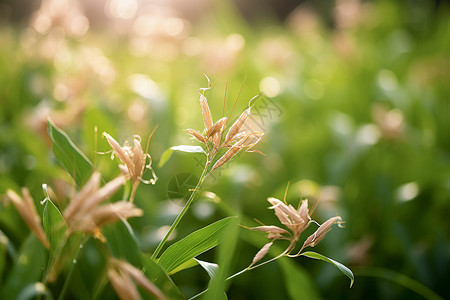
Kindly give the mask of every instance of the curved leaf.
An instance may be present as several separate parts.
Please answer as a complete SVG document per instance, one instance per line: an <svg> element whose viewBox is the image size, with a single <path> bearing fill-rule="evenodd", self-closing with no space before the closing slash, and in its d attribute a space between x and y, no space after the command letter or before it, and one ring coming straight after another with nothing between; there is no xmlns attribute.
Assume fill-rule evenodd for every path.
<svg viewBox="0 0 450 300"><path fill-rule="evenodd" d="M89 178L92 172L93 164L89 160L75 145L70 139L66 133L57 127L49 120L48 123L48 132L53 144L53 151L58 161L75 181L78 186L82 186Z"/></svg>
<svg viewBox="0 0 450 300"><path fill-rule="evenodd" d="M45 270L45 274L44 278L50 275L55 264L62 251L67 240L67 233L68 227L61 213L51 200L47 197L45 201L45 204L43 212L43 228L49 241L50 247L50 251L48 264Z"/></svg>
<svg viewBox="0 0 450 300"><path fill-rule="evenodd" d="M163 293L169 299L177 300L178 299L185 299L181 292L171 279L164 269L149 256L142 254L141 256L144 268L143 271L147 278L157 286Z"/></svg>
<svg viewBox="0 0 450 300"><path fill-rule="evenodd" d="M107 245L114 257L124 259L132 264L136 266L141 266L140 255L141 251L140 251L138 242L133 230L127 220L124 219L119 222L112 224L103 227L102 231L107 241Z"/></svg>
<svg viewBox="0 0 450 300"><path fill-rule="evenodd" d="M194 257L193 259L191 259L182 264L170 272L169 275L172 275L178 272L198 265L198 263Z"/></svg>
<svg viewBox="0 0 450 300"><path fill-rule="evenodd" d="M200 254L216 246L222 239L227 228L236 217L229 217L218 221L192 233L188 236L169 247L161 256L158 260L158 262L166 272L170 274L180 266Z"/></svg>
<svg viewBox="0 0 450 300"><path fill-rule="evenodd" d="M161 156L160 161L158 165L158 167L162 167L170 158L173 152L174 151L178 151L190 153L202 153L206 155L206 154L202 147L201 146L183 145L177 145L179 146L174 146L170 148L163 152Z"/></svg>
<svg viewBox="0 0 450 300"><path fill-rule="evenodd" d="M210 277L210 278L214 278L218 273L219 269L219 265L217 264L204 261L200 260L194 258L195 261L207 272Z"/></svg>
<svg viewBox="0 0 450 300"><path fill-rule="evenodd" d="M315 252L309 251L301 254L301 256L305 256L310 258L317 259L333 264L343 273L348 277L349 277L351 281L350 284L351 288L354 282L354 276L352 272L349 268L342 264L327 257Z"/></svg>
<svg viewBox="0 0 450 300"><path fill-rule="evenodd" d="M47 253L45 248L37 238L31 232L27 239L25 240L17 254L18 259L13 264L4 284L0 290L0 299L16 299L21 290L26 286L34 282L39 281L42 277L42 271L46 261Z"/></svg>
<svg viewBox="0 0 450 300"><path fill-rule="evenodd" d="M29 285L24 288L17 297L17 300L21 300L36 299L36 298L41 299L43 295L43 297L48 300L52 300L53 298L51 293L47 287L42 283L41 282L37 282Z"/></svg>

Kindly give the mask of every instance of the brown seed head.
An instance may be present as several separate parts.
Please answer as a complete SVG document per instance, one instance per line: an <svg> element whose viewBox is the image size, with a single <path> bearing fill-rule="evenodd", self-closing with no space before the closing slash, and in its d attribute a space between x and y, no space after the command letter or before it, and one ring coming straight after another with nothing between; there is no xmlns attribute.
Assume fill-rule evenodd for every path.
<svg viewBox="0 0 450 300"><path fill-rule="evenodd" d="M141 297L136 287L133 283L130 277L117 270L113 268L109 268L107 272L108 278L112 286L121 300L140 300Z"/></svg>
<svg viewBox="0 0 450 300"><path fill-rule="evenodd" d="M199 100L202 112L203 120L204 120L204 124L206 131L209 131L213 124L212 117L208 104L206 97L202 94L201 94Z"/></svg>
<svg viewBox="0 0 450 300"><path fill-rule="evenodd" d="M124 146L120 146L115 139L105 132L103 134L112 148L114 154L125 164L125 168L123 165L119 165L119 167L123 173L127 175L131 179L133 186L130 198L130 202L133 202L136 190L140 182L147 184L155 184L158 179L154 171L151 166L152 162L152 158L148 153L144 153L141 144L141 137L135 134L133 142L133 148L125 140ZM152 171L152 178L149 180L144 180L142 176L146 168ZM149 159L149 163L145 165L147 158Z"/></svg>
<svg viewBox="0 0 450 300"><path fill-rule="evenodd" d="M101 233L101 227L109 223L115 222L119 220L142 215L142 211L129 202L123 201L115 202L111 204L101 205L101 203L112 196L126 181L126 177L121 175L109 182L100 188L100 174L96 171L76 196L72 198L68 206L63 212L64 217L69 227L69 232L78 231L82 231L92 235L101 240L106 241Z"/></svg>
<svg viewBox="0 0 450 300"><path fill-rule="evenodd" d="M246 122L250 114L251 108L249 108L245 110L244 111L240 116L233 124L230 128L225 138L224 144L226 145L230 143L239 132Z"/></svg>
<svg viewBox="0 0 450 300"><path fill-rule="evenodd" d="M186 129L185 131L193 137L198 141L204 143L206 146L208 142L207 140L201 133L196 130L192 129Z"/></svg>
<svg viewBox="0 0 450 300"><path fill-rule="evenodd" d="M309 236L304 243L303 247L301 248L309 247L313 247L317 245L331 229L331 226L339 221L342 221L342 218L340 216L336 216L329 219L321 225L319 227L316 231L316 232Z"/></svg>
<svg viewBox="0 0 450 300"><path fill-rule="evenodd" d="M215 123L213 124L211 128L207 131L206 138L209 139L215 135L217 134L221 136L224 128L226 124L228 118L224 117L220 119Z"/></svg>
<svg viewBox="0 0 450 300"><path fill-rule="evenodd" d="M34 201L31 196L28 189L24 187L22 190L23 199L16 193L12 190L7 190L6 195L12 202L23 219L29 228L44 246L48 249L49 247L49 243L41 224L41 220L38 214L35 206Z"/></svg>
<svg viewBox="0 0 450 300"><path fill-rule="evenodd" d="M131 279L133 279L139 286L152 295L157 299L166 299L166 298L159 288L152 283L141 271L132 265L125 261L116 259L111 257L110 262L109 270L112 270L121 275L122 278L128 278L124 282L131 291L130 284L136 289L135 285L132 283ZM118 291L116 288L116 292L120 295ZM114 273L113 276L117 276Z"/></svg>
<svg viewBox="0 0 450 300"><path fill-rule="evenodd" d="M273 225L271 226L261 226L250 228L250 230L256 231L260 231L268 233L272 233L281 234L288 233L288 231L277 226L273 226Z"/></svg>
<svg viewBox="0 0 450 300"><path fill-rule="evenodd" d="M258 252L255 256L252 261L252 264L250 266L254 265L255 263L259 261L267 254L270 249L271 245L272 247L273 242L268 242L270 243L265 244Z"/></svg>

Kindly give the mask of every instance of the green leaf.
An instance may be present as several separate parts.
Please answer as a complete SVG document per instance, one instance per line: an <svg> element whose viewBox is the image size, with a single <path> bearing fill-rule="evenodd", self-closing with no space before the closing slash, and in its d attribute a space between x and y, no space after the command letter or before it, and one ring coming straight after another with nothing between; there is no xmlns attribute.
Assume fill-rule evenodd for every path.
<svg viewBox="0 0 450 300"><path fill-rule="evenodd" d="M43 298L38 296L44 296L43 300L44 299L51 300L53 299L51 292L49 290L43 283L39 282L35 282L35 283L30 284L23 289L17 297L17 300L23 300L34 299L39 298L37 299L41 299Z"/></svg>
<svg viewBox="0 0 450 300"><path fill-rule="evenodd" d="M185 299L181 292L171 279L164 269L149 256L142 254L141 256L144 267L143 271L147 278L157 286L163 293L169 299L175 300L180 299Z"/></svg>
<svg viewBox="0 0 450 300"><path fill-rule="evenodd" d="M141 253L137 239L130 225L125 219L120 222L115 223L104 227L102 231L107 241L107 245L114 257L123 259L127 261L136 266L141 266L140 255Z"/></svg>
<svg viewBox="0 0 450 300"><path fill-rule="evenodd" d="M284 283L286 287L288 293L292 299L307 299L312 300L321 299L320 295L315 284L312 280L309 274L305 271L303 267L295 264L293 260L286 258L282 258L279 260L279 264L284 275Z"/></svg>
<svg viewBox="0 0 450 300"><path fill-rule="evenodd" d="M171 271L169 275L172 275L180 271L193 267L198 265L198 263L195 258L193 259L191 259L184 263L179 266L173 270Z"/></svg>
<svg viewBox="0 0 450 300"><path fill-rule="evenodd" d="M234 254L239 232L236 228L238 224L238 220L239 219L235 218L230 225L225 228L223 235L223 240L227 242L220 243L217 253L217 260L220 266L217 271L215 276L210 280L206 294L201 299L227 299L226 290L228 286L226 282L228 277L232 259Z"/></svg>
<svg viewBox="0 0 450 300"><path fill-rule="evenodd" d="M217 264L204 261L200 260L194 258L194 262L195 261L207 272L211 279L217 276L219 268L219 265Z"/></svg>
<svg viewBox="0 0 450 300"><path fill-rule="evenodd" d="M173 151L178 151L190 153L202 153L206 155L206 154L202 147L200 146L184 145L180 145L178 146L174 146L170 148L163 152L161 156L160 161L158 165L158 167L162 167L170 158L172 155Z"/></svg>
<svg viewBox="0 0 450 300"><path fill-rule="evenodd" d="M92 172L93 165L89 160L73 143L65 132L58 128L49 120L48 125L48 132L53 143L53 151L56 157L59 162L64 168L74 179L76 183L79 187L86 183L90 176Z"/></svg>
<svg viewBox="0 0 450 300"><path fill-rule="evenodd" d="M225 231L228 226L230 226L235 217L230 217L223 219L194 232L188 236L169 247L161 256L157 262L170 274L180 266L200 254L216 246L222 239Z"/></svg>
<svg viewBox="0 0 450 300"><path fill-rule="evenodd" d="M68 227L66 223L64 218L59 210L51 200L48 196L45 201L45 204L43 212L43 228L49 241L50 246L50 250L49 259L47 267L44 272L44 283L47 278L52 272L55 264L57 260L61 255L62 250L66 244L67 238L67 233Z"/></svg>
<svg viewBox="0 0 450 300"><path fill-rule="evenodd" d="M320 260L333 264L343 273L348 277L351 279L350 286L351 288L354 282L354 276L352 272L349 268L342 264L336 261L322 255L318 253L310 251L301 254L301 256L305 256L311 258Z"/></svg>
<svg viewBox="0 0 450 300"><path fill-rule="evenodd" d="M42 244L31 232L28 237L24 242L21 247L18 254L18 258L14 263L8 277L0 292L0 299L16 299L21 290L29 284L39 281L41 278L43 268L47 260L47 255L45 247Z"/></svg>
<svg viewBox="0 0 450 300"><path fill-rule="evenodd" d="M7 253L7 243L9 243L9 239L5 236L1 230L0 231L0 286L2 286L2 281L4 268L6 263Z"/></svg>

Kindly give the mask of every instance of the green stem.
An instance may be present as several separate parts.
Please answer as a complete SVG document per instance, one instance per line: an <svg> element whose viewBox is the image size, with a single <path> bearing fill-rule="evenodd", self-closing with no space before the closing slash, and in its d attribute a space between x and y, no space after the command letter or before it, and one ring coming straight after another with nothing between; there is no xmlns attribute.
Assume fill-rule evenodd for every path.
<svg viewBox="0 0 450 300"><path fill-rule="evenodd" d="M208 159L205 165L204 169L198 182L195 188L192 192L188 200L180 213L177 217L164 237L159 244L152 256L152 259L156 259L159 254L163 248L168 238L172 233L174 231L178 224L186 213L191 205L194 201L202 186L205 178L206 178L208 166L209 166L210 162Z"/></svg>
<svg viewBox="0 0 450 300"><path fill-rule="evenodd" d="M59 295L58 300L60 300L64 299L66 293L69 286L74 269L78 259L79 259L83 248L84 248L85 243L88 241L89 237L86 237L82 243L81 242L78 248L78 251L74 260L71 266L68 274L66 278L60 294Z"/></svg>

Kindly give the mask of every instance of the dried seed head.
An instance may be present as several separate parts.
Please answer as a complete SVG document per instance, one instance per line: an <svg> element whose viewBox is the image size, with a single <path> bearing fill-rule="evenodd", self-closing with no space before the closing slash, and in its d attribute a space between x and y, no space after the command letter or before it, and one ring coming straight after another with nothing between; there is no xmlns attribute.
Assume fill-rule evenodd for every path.
<svg viewBox="0 0 450 300"><path fill-rule="evenodd" d="M216 169L223 165L238 153L242 148L242 147L236 144L235 144L221 157L219 158L213 166L210 172L208 173L210 173Z"/></svg>
<svg viewBox="0 0 450 300"><path fill-rule="evenodd" d="M302 200L301 204L298 210L299 214L302 219L310 221L311 219L310 214L309 216L308 204L308 200L304 199L306 200Z"/></svg>
<svg viewBox="0 0 450 300"><path fill-rule="evenodd" d="M213 124L211 128L207 131L206 138L209 139L215 135L218 134L218 135L222 135L223 130L227 121L227 118L225 117L222 118L217 121L217 122Z"/></svg>
<svg viewBox="0 0 450 300"><path fill-rule="evenodd" d="M139 208L137 208L134 204L127 201L119 201L101 206L100 206L93 211L91 218L96 227L100 228L106 224L115 222L121 219L127 219L131 217L143 216L143 211Z"/></svg>
<svg viewBox="0 0 450 300"><path fill-rule="evenodd" d="M119 264L121 269L131 277L138 285L149 293L156 297L158 299L166 299L166 298L159 288L152 283L147 277L145 277L143 273L132 265L127 262L123 261L120 261Z"/></svg>
<svg viewBox="0 0 450 300"><path fill-rule="evenodd" d="M244 111L240 116L233 124L229 130L225 138L224 144L226 145L230 143L239 132L246 122L250 114L251 108L249 108L245 110Z"/></svg>
<svg viewBox="0 0 450 300"><path fill-rule="evenodd" d="M32 198L30 194L28 189L24 187L22 190L23 199L16 193L12 190L7 190L6 195L12 202L23 219L29 228L44 246L49 250L49 243L41 224L41 220L38 214Z"/></svg>
<svg viewBox="0 0 450 300"><path fill-rule="evenodd" d="M257 231L265 232L268 233L272 233L281 234L288 233L288 231L277 226L273 226L273 225L271 226L261 226L250 228L250 230Z"/></svg>
<svg viewBox="0 0 450 300"><path fill-rule="evenodd" d="M199 132L193 129L186 129L185 131L193 137L198 141L204 143L206 146L208 142L206 138Z"/></svg>
<svg viewBox="0 0 450 300"><path fill-rule="evenodd" d="M316 231L316 232L309 236L304 243L304 244L302 248L309 247L313 247L317 245L331 229L331 226L339 221L342 221L342 218L340 216L336 216L329 219L321 225L319 227Z"/></svg>
<svg viewBox="0 0 450 300"><path fill-rule="evenodd" d="M125 275L121 272L113 268L109 268L107 272L108 278L112 286L121 300L140 300L141 297L136 287L131 280L130 276Z"/></svg>
<svg viewBox="0 0 450 300"><path fill-rule="evenodd" d="M78 231L82 231L92 235L101 240L106 241L101 233L101 227L105 224L128 218L142 215L142 211L129 202L121 201L110 204L99 205L104 201L113 195L126 181L126 177L121 175L109 182L100 188L100 174L96 171L77 195L71 199L70 203L64 211L63 214L69 228L69 232Z"/></svg>
<svg viewBox="0 0 450 300"><path fill-rule="evenodd" d="M133 168L133 166L131 158L131 153L129 150L130 148L127 142L122 148L117 141L108 134L105 132L103 132L103 135L106 139L109 144L112 148L113 149L113 153L126 165L128 170L134 169Z"/></svg>
<svg viewBox="0 0 450 300"><path fill-rule="evenodd" d="M111 275L117 277L112 280L122 277L123 281L122 284L125 288L122 290L132 291L131 286L137 289L131 280L132 279L141 287L146 291L152 295L157 299L166 299L166 298L159 288L152 283L141 271L132 265L125 261L113 258L110 258L110 265L108 271L112 270ZM115 288L116 292L120 295L119 291ZM127 294L131 295L133 294L128 292ZM129 299L128 297L124 299ZM122 296L120 296L123 300ZM116 272L116 274L113 273Z"/></svg>
<svg viewBox="0 0 450 300"><path fill-rule="evenodd" d="M206 97L202 94L201 94L199 100L202 112L203 120L204 120L204 124L206 131L209 131L213 124L212 117L208 104Z"/></svg>
<svg viewBox="0 0 450 300"><path fill-rule="evenodd" d="M122 147L108 134L104 131L103 135L107 140L110 145L117 156L125 165L126 169L122 166L118 165L123 173L129 176L133 184L132 192L130 198L130 202L133 202L135 193L138 186L140 182L147 184L155 184L158 179L154 171L151 166L152 162L152 158L148 153L144 153L141 144L141 139L139 135L134 135L133 146L132 148L126 141ZM143 174L146 168L152 171L152 178L149 180L143 180ZM149 159L149 163L145 165L147 158Z"/></svg>
<svg viewBox="0 0 450 300"><path fill-rule="evenodd" d="M269 207L269 209L274 209L274 212L277 217L281 223L291 230L295 229L294 228L292 221L289 217L289 215L290 211L288 206L284 203L278 199L271 197L267 198L268 202L272 204L272 207Z"/></svg>
<svg viewBox="0 0 450 300"><path fill-rule="evenodd" d="M253 259L251 264L250 266L254 265L255 263L259 261L267 254L270 249L271 245L272 247L273 242L268 242L270 243L265 244L258 252Z"/></svg>

